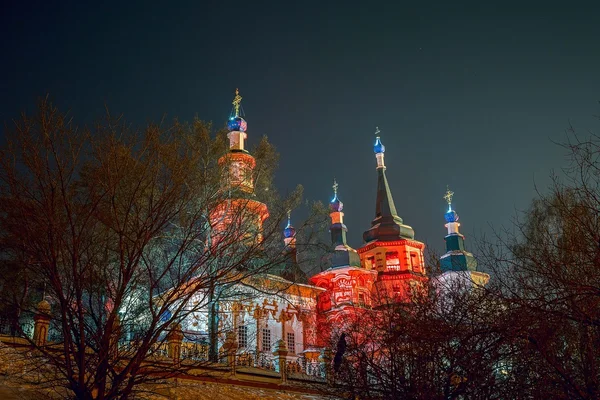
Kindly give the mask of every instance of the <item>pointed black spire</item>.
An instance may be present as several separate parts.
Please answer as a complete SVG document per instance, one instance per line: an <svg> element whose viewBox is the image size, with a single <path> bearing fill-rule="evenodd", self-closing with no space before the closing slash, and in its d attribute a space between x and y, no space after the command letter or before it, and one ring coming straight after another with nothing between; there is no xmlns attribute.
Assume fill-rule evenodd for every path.
<svg viewBox="0 0 600 400"><path fill-rule="evenodd" d="M347 244L346 237L347 228L343 222L343 204L339 198L337 193L338 185L334 178L333 191L334 189L334 196L329 205L331 221L330 231L331 235L332 243L334 247L331 263L331 268L348 266L361 267L360 258L356 250L351 247Z"/></svg>
<svg viewBox="0 0 600 400"><path fill-rule="evenodd" d="M388 241L397 240L402 238L409 239L414 239L414 230L409 226L403 224L403 220L398 216L392 195L389 186L385 172L384 155L385 151L385 147L382 143L379 135L380 131L376 127L376 139L374 147L377 163L378 180L376 202L376 215L372 222L372 227L363 234L363 238L365 242L370 242L376 240Z"/></svg>

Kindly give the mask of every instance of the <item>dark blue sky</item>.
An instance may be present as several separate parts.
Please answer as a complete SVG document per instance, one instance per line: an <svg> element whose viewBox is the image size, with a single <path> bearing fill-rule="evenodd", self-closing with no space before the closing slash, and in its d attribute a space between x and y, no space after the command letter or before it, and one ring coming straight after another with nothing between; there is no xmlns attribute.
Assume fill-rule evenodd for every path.
<svg viewBox="0 0 600 400"><path fill-rule="evenodd" d="M489 226L509 225L517 209L525 209L535 194L535 184L545 191L551 170L565 165L565 152L551 141L563 141L570 121L582 133L599 126L592 116L599 113L600 87L600 2L562 3L555 7L544 1L496 5L479 2L468 6L452 2L291 2L216 1L170 2L23 2L7 1L0 14L1 44L0 119L7 122L35 104L36 98L48 92L60 106L70 108L77 119L86 123L102 114L105 105L138 125L167 115L189 121L195 115L222 125L229 114L234 88L240 87L251 145L266 133L282 155L276 183L283 193L301 182L309 199L329 200L333 176L339 180L351 245L358 248L374 214L376 175L372 149L374 126L379 126L387 152L388 177L400 216L416 230L416 237L438 251L443 248L445 203L441 200L447 184L455 191L455 208L461 217L462 231L470 238L490 231Z"/></svg>

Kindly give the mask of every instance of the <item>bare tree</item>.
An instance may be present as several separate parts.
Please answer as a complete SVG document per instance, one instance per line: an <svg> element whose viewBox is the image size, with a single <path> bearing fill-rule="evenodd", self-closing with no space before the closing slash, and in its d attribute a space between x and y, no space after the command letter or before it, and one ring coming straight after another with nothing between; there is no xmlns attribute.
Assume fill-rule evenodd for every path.
<svg viewBox="0 0 600 400"><path fill-rule="evenodd" d="M348 344L340 370L334 377L334 385L340 398L380 399L458 399L462 398L483 399L505 398L515 391L515 382L504 370L507 361L511 356L510 338L506 331L506 321L491 292L483 289L467 290L460 288L451 288L443 296L439 295L439 288L432 281L414 293L410 302L399 304L392 304L372 310L358 308L346 318L347 324L335 335L334 340L343 332L346 336ZM386 304L384 299L379 299L379 304Z"/></svg>
<svg viewBox="0 0 600 400"><path fill-rule="evenodd" d="M251 295L261 287L251 287L256 276L277 269L290 256L281 250L281 224L287 210L298 205L301 188L282 200L272 188L271 178L277 155L265 139L256 150L257 166L254 171L255 192L242 194L236 185L227 184L228 164L218 161L226 149L223 131L213 138L210 125L199 121L190 124L151 124L137 132L119 119L108 117L91 129L79 128L48 101L43 100L35 117L23 116L0 155L0 217L3 260L16 267L19 277L37 289L34 295L3 298L5 305L33 315L42 290L51 308L43 310L51 319L52 343L29 342L41 357L31 361L37 366L42 362L51 367L39 383L66 389L62 394L82 399L124 399L143 389L145 384L171 376L189 367L179 363L166 363L157 357L167 340L171 329L226 298ZM269 202L270 216L261 229L257 229L255 204L260 201Z"/></svg>
<svg viewBox="0 0 600 400"><path fill-rule="evenodd" d="M516 223L515 229L498 236L499 243L487 246L485 263L493 270L497 281L502 285L503 303L512 316L515 344L521 351L513 361L512 366L525 371L529 379L526 383L538 398L565 398L594 399L600 397L600 353L597 348L600 343L600 168L598 163L600 154L600 137L593 135L583 141L571 130L569 140L565 145L571 162L561 176L554 176L549 194L540 196Z"/></svg>

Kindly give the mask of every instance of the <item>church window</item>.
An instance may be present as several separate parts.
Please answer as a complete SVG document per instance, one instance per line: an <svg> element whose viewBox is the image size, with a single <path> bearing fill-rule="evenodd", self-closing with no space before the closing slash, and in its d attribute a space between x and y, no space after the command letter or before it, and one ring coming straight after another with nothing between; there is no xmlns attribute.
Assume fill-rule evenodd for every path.
<svg viewBox="0 0 600 400"><path fill-rule="evenodd" d="M263 328L262 331L262 351L271 351L271 330L268 328Z"/></svg>
<svg viewBox="0 0 600 400"><path fill-rule="evenodd" d="M360 306L364 307L366 304L365 299L365 295L364 293L360 293L358 294L358 298L359 306Z"/></svg>
<svg viewBox="0 0 600 400"><path fill-rule="evenodd" d="M295 341L295 333L289 332L287 334L287 343L288 351L293 354L295 354L296 350Z"/></svg>
<svg viewBox="0 0 600 400"><path fill-rule="evenodd" d="M248 344L248 331L247 326L243 325L239 326L238 327L238 344L239 348L246 348Z"/></svg>
<svg viewBox="0 0 600 400"><path fill-rule="evenodd" d="M418 255L416 252L411 252L410 254L411 266L413 271L416 272L421 272L421 270Z"/></svg>
<svg viewBox="0 0 600 400"><path fill-rule="evenodd" d="M400 270L400 262L397 250L392 252L387 252L386 255L386 266L388 270Z"/></svg>
<svg viewBox="0 0 600 400"><path fill-rule="evenodd" d="M366 267L367 269L371 269L375 268L375 257L373 256L371 256L366 258Z"/></svg>

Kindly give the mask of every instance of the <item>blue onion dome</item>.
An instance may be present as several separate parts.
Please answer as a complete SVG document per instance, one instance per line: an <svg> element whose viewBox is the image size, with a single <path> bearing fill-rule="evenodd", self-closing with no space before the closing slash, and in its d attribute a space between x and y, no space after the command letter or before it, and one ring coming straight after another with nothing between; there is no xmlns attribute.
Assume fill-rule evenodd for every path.
<svg viewBox="0 0 600 400"><path fill-rule="evenodd" d="M341 212L343 209L343 204L339 199L336 193L334 196L334 197L330 203L329 206L331 212Z"/></svg>
<svg viewBox="0 0 600 400"><path fill-rule="evenodd" d="M231 117L228 122L228 129L231 131L238 131L245 132L247 128L247 123L242 117L236 116L238 117Z"/></svg>
<svg viewBox="0 0 600 400"><path fill-rule="evenodd" d="M376 139L374 147L374 153L378 154L379 153L384 153L385 151L385 147L382 143L380 137L376 137Z"/></svg>
<svg viewBox="0 0 600 400"><path fill-rule="evenodd" d="M458 215L454 210L450 209L449 211L445 213L444 217L445 217L446 222L451 223L456 222L459 220L459 216Z"/></svg>
<svg viewBox="0 0 600 400"><path fill-rule="evenodd" d="M291 238L295 236L296 232L295 228L291 225L290 221L288 218L288 223L284 230L284 237L287 238Z"/></svg>

